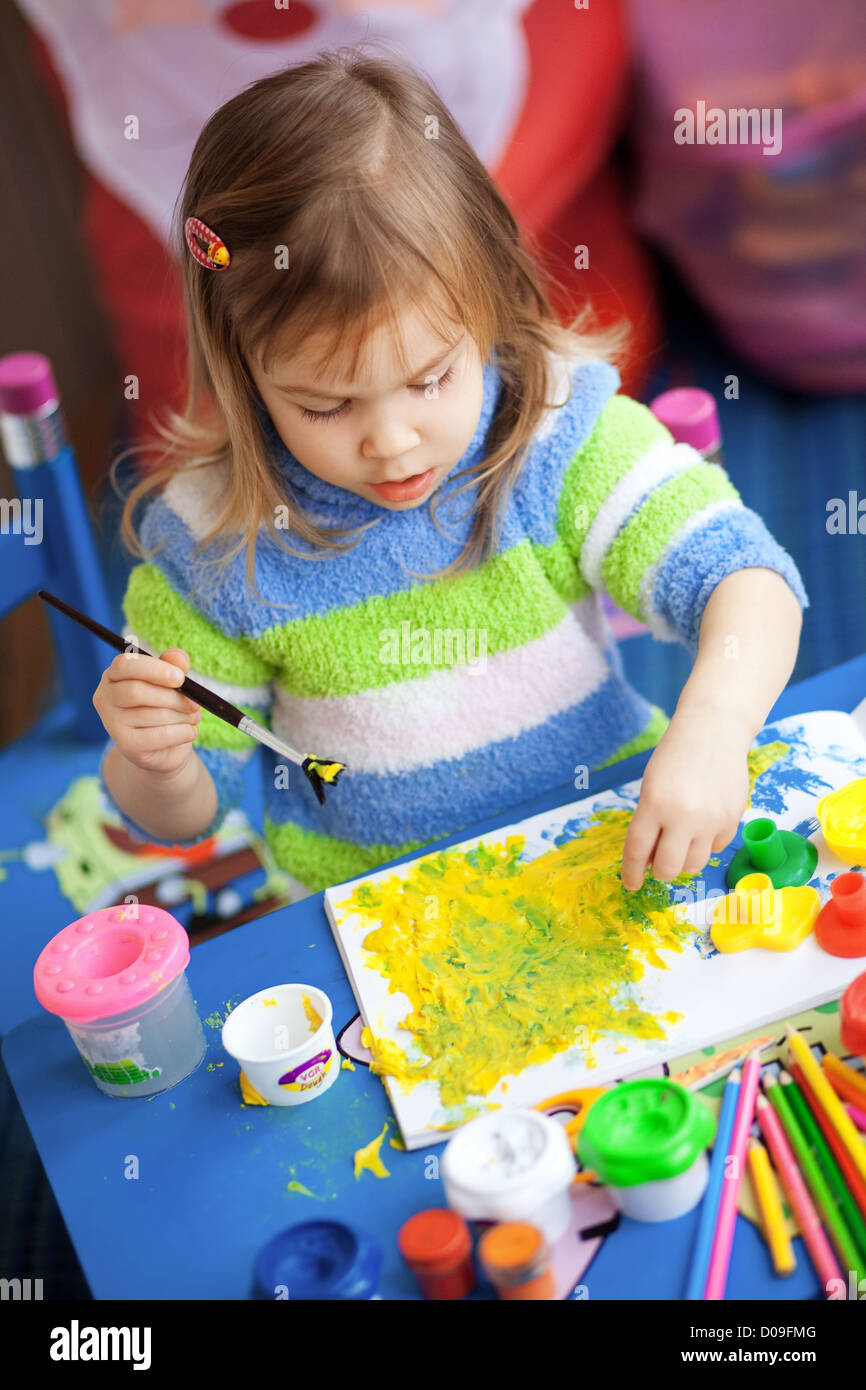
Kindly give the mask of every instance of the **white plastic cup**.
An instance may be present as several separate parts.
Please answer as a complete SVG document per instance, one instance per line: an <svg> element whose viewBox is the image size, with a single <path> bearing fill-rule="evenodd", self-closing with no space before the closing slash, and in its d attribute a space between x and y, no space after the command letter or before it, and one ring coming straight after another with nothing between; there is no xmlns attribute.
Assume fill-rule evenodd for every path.
<svg viewBox="0 0 866 1390"><path fill-rule="evenodd" d="M247 1080L263 1101L274 1105L289 1106L303 1104L324 1094L337 1078L340 1068L332 1024L333 1010L329 998L316 987L298 983L281 985L262 990L241 1002L229 1015L222 1028L222 1042L226 1051L237 1060Z"/></svg>
<svg viewBox="0 0 866 1390"><path fill-rule="evenodd" d="M645 1222L660 1222L678 1218L694 1208L702 1198L708 1182L709 1168L706 1152L702 1151L687 1169L671 1178L656 1180L627 1187L608 1186L609 1193L623 1215L635 1220Z"/></svg>

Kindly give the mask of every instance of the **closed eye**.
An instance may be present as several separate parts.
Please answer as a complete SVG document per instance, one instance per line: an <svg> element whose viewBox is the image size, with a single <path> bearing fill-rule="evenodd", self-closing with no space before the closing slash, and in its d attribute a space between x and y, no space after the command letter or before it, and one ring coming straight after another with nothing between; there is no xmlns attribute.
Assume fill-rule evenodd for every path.
<svg viewBox="0 0 866 1390"><path fill-rule="evenodd" d="M331 410L325 412L315 411L302 407L298 407L304 417L312 421L319 421L326 422L335 420L343 415L349 409L351 402L347 400ZM432 389L436 392L450 383L454 375L455 369L452 364L440 377L419 385L412 385L408 388L415 392L426 392Z"/></svg>

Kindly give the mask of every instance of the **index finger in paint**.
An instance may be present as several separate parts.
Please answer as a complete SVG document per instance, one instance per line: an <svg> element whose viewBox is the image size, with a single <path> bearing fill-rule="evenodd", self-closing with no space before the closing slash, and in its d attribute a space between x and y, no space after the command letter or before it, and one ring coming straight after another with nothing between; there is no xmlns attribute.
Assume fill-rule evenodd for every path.
<svg viewBox="0 0 866 1390"><path fill-rule="evenodd" d="M647 865L651 858L661 829L656 820L648 812L641 815L639 809L633 817L626 835L623 851L621 877L624 887L633 892L642 885Z"/></svg>

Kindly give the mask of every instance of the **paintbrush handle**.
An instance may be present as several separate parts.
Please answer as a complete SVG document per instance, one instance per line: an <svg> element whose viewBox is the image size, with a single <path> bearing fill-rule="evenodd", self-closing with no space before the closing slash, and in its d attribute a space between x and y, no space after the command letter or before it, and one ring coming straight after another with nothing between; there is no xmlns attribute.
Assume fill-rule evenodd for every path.
<svg viewBox="0 0 866 1390"><path fill-rule="evenodd" d="M69 618L98 637L119 652L149 656L153 654L105 627L49 592L39 589L38 596ZM186 676L181 686L176 688L207 710L235 727L239 727L241 720L246 717L243 712L222 697Z"/></svg>

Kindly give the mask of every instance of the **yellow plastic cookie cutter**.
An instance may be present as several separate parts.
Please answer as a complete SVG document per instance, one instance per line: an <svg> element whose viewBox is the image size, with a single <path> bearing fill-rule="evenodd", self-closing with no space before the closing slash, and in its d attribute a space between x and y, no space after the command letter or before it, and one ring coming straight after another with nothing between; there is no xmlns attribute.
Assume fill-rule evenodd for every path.
<svg viewBox="0 0 866 1390"><path fill-rule="evenodd" d="M741 878L735 890L721 900L714 911L710 934L714 944L720 952L734 952L756 947L784 951L796 948L812 930L820 909L820 898L816 889L808 886L791 886L775 889L768 875L756 872Z"/></svg>
<svg viewBox="0 0 866 1390"><path fill-rule="evenodd" d="M826 795L817 803L816 814L828 848L845 863L858 866L866 863L866 778L855 780Z"/></svg>

